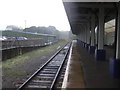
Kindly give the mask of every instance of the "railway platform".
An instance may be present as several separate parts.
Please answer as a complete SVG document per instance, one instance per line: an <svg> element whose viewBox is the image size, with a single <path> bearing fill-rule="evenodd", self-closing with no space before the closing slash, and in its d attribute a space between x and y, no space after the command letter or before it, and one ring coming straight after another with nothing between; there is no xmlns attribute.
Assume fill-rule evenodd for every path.
<svg viewBox="0 0 120 90"><path fill-rule="evenodd" d="M105 60L107 61L96 61L93 54L92 55L83 47L76 41L78 40L74 40L72 44L72 49L71 47L69 59L68 61L66 70L64 79L63 83L62 88L120 88L120 82L118 78L112 78L109 74L109 61ZM108 51L106 52L111 52L109 51Z"/></svg>

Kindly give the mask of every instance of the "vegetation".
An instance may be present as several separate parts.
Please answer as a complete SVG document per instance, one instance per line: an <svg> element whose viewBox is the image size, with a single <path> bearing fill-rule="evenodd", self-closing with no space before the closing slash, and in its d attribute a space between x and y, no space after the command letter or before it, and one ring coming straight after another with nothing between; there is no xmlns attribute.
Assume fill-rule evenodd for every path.
<svg viewBox="0 0 120 90"><path fill-rule="evenodd" d="M49 52L55 51L53 50L58 47L60 45L66 42L67 41L61 41L59 42L58 42L50 46L45 47L32 51L19 56L13 57L15 58L9 59L7 60L2 62L2 67L8 69L12 68L13 67L17 66L24 62L24 61L32 59L41 55L43 55Z"/></svg>
<svg viewBox="0 0 120 90"><path fill-rule="evenodd" d="M23 30L22 27L20 27L13 25L8 25L6 28L6 30L18 30L16 31L20 30Z"/></svg>
<svg viewBox="0 0 120 90"><path fill-rule="evenodd" d="M53 26L46 27L42 26L41 27L39 26L40 27L32 26L28 28L22 29L18 27L13 25L8 25L10 26L7 26L5 31L2 31L2 35L4 36L11 37L20 37L35 38L40 38L47 35L52 36L56 36L56 39L68 39L72 36L69 35L73 35L71 33L71 31L60 31L58 30Z"/></svg>
<svg viewBox="0 0 120 90"><path fill-rule="evenodd" d="M55 35L59 35L59 31L53 26L45 27L39 27L33 26L29 28L26 28L22 31L27 32L37 33L46 34Z"/></svg>
<svg viewBox="0 0 120 90"><path fill-rule="evenodd" d="M40 27L32 26L28 28L22 29L16 26L12 25L8 25L6 28L6 31L3 31L3 36L12 36L13 37L18 36L22 37L20 36L28 37L32 37L37 38L35 37L40 38L38 37L45 35L43 36L48 35L54 35L58 37L59 37L59 32L54 26L44 27Z"/></svg>
<svg viewBox="0 0 120 90"><path fill-rule="evenodd" d="M43 34L38 34L27 32L19 31L15 31L5 30L7 31L2 31L2 35L4 36L11 37L21 37L34 38L39 38L49 36L54 36L56 35Z"/></svg>

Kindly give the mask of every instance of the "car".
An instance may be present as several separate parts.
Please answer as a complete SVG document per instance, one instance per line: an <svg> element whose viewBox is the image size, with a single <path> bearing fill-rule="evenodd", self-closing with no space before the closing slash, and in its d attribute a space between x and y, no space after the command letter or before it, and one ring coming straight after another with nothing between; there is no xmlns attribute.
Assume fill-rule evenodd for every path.
<svg viewBox="0 0 120 90"><path fill-rule="evenodd" d="M0 40L6 40L8 39L4 36L0 36Z"/></svg>
<svg viewBox="0 0 120 90"><path fill-rule="evenodd" d="M14 37L6 37L6 40L16 40L16 38Z"/></svg>
<svg viewBox="0 0 120 90"><path fill-rule="evenodd" d="M16 37L16 40L27 40L27 38L25 37Z"/></svg>

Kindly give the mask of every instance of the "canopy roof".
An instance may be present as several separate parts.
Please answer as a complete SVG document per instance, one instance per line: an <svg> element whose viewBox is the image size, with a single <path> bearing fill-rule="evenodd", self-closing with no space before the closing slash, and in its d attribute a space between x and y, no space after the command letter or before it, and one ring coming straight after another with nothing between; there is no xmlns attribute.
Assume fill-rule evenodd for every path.
<svg viewBox="0 0 120 90"><path fill-rule="evenodd" d="M111 26L115 26L114 25L114 21L116 20L114 20L110 22L107 21L109 21L115 18L116 16L117 6L117 2L98 2L100 0L95 0L93 1L98 1L96 2L83 2L83 0L74 0L77 2L73 2L73 0L63 0L63 5L64 3L65 10L67 14L68 18L73 34L77 34L76 35L80 33L80 30L85 30L83 29L86 24L91 22L91 15L94 14L95 16L95 23L97 27L98 23L98 18L99 12L99 8L102 8L100 7L104 8L104 14L105 22L107 22L109 23L105 24L106 31L107 30L109 29L108 33L110 30L111 32L110 27L111 27L113 28L111 29L115 28ZM103 1L105 0L101 0ZM79 1L81 2L78 2Z"/></svg>

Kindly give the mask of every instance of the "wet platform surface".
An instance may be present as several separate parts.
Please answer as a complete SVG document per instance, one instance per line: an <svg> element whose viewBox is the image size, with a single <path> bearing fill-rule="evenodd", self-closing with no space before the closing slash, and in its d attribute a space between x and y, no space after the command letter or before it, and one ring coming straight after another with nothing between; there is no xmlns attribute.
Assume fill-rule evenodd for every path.
<svg viewBox="0 0 120 90"><path fill-rule="evenodd" d="M108 60L104 61L96 61L93 54L92 56L85 48L81 46L75 41L74 40L73 44L71 56L68 67L67 68L66 74L67 73L65 77L66 79L63 84L64 88L120 88L120 81L119 79L115 79L110 76L109 71L109 62ZM112 49L107 49L107 52L111 52L110 50ZM111 53L107 53L107 57L111 56L109 54Z"/></svg>
<svg viewBox="0 0 120 90"><path fill-rule="evenodd" d="M79 54L78 56L76 45L77 45L75 41L73 41L72 47L70 51L70 55L67 65L65 76L63 83L62 89L63 88L85 88L85 84L83 76L83 72L82 69Z"/></svg>

